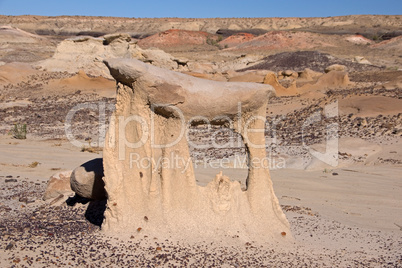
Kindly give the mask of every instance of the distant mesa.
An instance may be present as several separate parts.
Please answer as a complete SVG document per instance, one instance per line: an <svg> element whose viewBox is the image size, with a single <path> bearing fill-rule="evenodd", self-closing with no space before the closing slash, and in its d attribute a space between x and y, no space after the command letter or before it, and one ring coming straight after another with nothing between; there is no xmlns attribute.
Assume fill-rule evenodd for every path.
<svg viewBox="0 0 402 268"><path fill-rule="evenodd" d="M232 49L238 50L242 49L246 50L250 50L283 49L289 49L300 50L311 49L318 46L322 47L335 45L334 40L331 44L331 40L327 38L324 42L322 37L318 34L309 32L293 31L270 31L270 32L252 39L247 42L242 43Z"/></svg>
<svg viewBox="0 0 402 268"><path fill-rule="evenodd" d="M216 37L209 33L201 31L192 31L184 30L173 29L155 34L145 38L138 41L138 45L143 48L158 47L158 48L179 46L200 45L206 44L208 39L216 39Z"/></svg>

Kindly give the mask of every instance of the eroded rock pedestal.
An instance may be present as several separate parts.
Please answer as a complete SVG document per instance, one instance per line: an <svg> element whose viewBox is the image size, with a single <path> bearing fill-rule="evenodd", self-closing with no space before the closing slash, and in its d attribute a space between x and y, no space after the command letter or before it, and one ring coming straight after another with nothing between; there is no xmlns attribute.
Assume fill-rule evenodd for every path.
<svg viewBox="0 0 402 268"><path fill-rule="evenodd" d="M230 83L205 80L159 68L136 60L120 59L112 59L105 62L116 81L118 89L116 109L106 139L104 151L104 180L108 198L102 230L113 232L135 233L138 228L152 236L165 235L181 237L214 237L225 236L251 238L267 241L290 238L289 224L279 205L274 192L268 169L263 167L266 163L257 164L266 159L264 128L268 98L275 93L271 86L247 83ZM250 160L247 182L247 191L242 191L239 182L231 180L223 174L217 174L206 187L197 186L192 163L187 167L184 163L190 159L189 148L185 133L188 123L197 124L205 123L229 125L235 131L241 134Z"/></svg>

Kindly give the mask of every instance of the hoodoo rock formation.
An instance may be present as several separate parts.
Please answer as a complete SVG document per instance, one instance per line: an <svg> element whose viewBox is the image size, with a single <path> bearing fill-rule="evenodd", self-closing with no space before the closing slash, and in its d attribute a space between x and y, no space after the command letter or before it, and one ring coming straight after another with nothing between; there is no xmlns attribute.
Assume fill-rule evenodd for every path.
<svg viewBox="0 0 402 268"><path fill-rule="evenodd" d="M116 109L112 117L103 152L105 189L108 197L104 221L102 226L103 230L111 232L141 232L159 237L164 236L188 238L219 237L227 236L268 241L286 240L291 239L289 224L279 205L278 200L274 193L267 162L264 133L266 110L269 97L274 95L275 91L270 85L236 82L230 83L205 80L153 66L134 59L111 59L104 61L115 79L118 87ZM248 166L247 189L243 192L238 181L232 181L222 173L216 175L206 187L197 186L186 137L186 129L190 125L209 124L225 125L241 135L248 152Z"/></svg>

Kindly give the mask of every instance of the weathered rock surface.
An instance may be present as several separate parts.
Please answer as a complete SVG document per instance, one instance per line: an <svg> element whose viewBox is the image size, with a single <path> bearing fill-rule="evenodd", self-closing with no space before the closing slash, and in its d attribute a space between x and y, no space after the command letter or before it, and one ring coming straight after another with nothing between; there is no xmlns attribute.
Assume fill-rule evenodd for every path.
<svg viewBox="0 0 402 268"><path fill-rule="evenodd" d="M72 172L72 170L67 171L59 172L51 176L48 182L46 190L43 196L43 200L45 201L51 199L51 198L55 198L62 194L71 193L72 193L72 190L70 186L70 179Z"/></svg>
<svg viewBox="0 0 402 268"><path fill-rule="evenodd" d="M317 81L316 85L321 86L327 88L337 88L344 87L350 84L349 76L346 72L338 71L332 71L328 73L319 77Z"/></svg>
<svg viewBox="0 0 402 268"><path fill-rule="evenodd" d="M363 57L361 56L355 56L354 59L357 63L362 64L372 64L372 63Z"/></svg>
<svg viewBox="0 0 402 268"><path fill-rule="evenodd" d="M339 71L330 71L330 72L323 75L318 78L316 82L313 82L313 84L306 84L299 88L301 92L306 91L322 91L330 89L336 89L345 88L353 84L349 79L348 73Z"/></svg>
<svg viewBox="0 0 402 268"><path fill-rule="evenodd" d="M71 189L77 194L82 197L99 200L106 199L106 193L104 187L104 183L102 179L104 175L103 172L103 167L102 158L98 158L89 161L74 169L71 175L71 179L70 181L71 185Z"/></svg>
<svg viewBox="0 0 402 268"><path fill-rule="evenodd" d="M105 45L107 45L113 42L114 40L119 39L122 41L130 42L131 40L131 36L129 34L123 33L119 33L115 34L110 34L103 36Z"/></svg>
<svg viewBox="0 0 402 268"><path fill-rule="evenodd" d="M249 153L249 158L262 161L266 158L264 131L265 119L268 98L274 94L274 89L268 85L238 82L228 83L201 79L170 71L145 64L137 60L119 59L111 59L105 61L113 77L119 82L116 109L107 136L104 150L105 186L108 197L105 219L102 228L106 231L119 232L141 228L141 232L160 236L167 235L181 237L216 237L236 234L241 237L267 241L285 241L291 238L288 222L279 205L273 190L268 168L261 163L249 166L246 191L242 191L239 183L231 180L221 173L205 187L197 186L190 156L188 142L184 134L187 124L227 124L242 136ZM174 159L186 162L187 165L178 164ZM283 237L280 232L287 232L287 236ZM162 165L157 165L160 161L164 161Z"/></svg>
<svg viewBox="0 0 402 268"><path fill-rule="evenodd" d="M264 78L264 79L263 83L266 84L271 85L275 89L277 96L292 95L296 94L296 90L286 88L280 84L275 73L273 72L269 72Z"/></svg>
<svg viewBox="0 0 402 268"><path fill-rule="evenodd" d="M299 77L297 78L302 79L308 81L314 80L316 78L322 75L323 74L312 70L308 68L305 69L305 70L299 73Z"/></svg>
<svg viewBox="0 0 402 268"><path fill-rule="evenodd" d="M325 68L325 72L328 73L332 71L345 72L347 71L347 67L344 65L336 64L332 64L334 65L331 65Z"/></svg>

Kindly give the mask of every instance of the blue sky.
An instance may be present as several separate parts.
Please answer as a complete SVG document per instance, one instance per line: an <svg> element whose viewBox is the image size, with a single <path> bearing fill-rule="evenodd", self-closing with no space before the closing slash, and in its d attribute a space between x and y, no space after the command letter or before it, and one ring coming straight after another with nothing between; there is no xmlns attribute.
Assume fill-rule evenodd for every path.
<svg viewBox="0 0 402 268"><path fill-rule="evenodd" d="M215 0L201 0L189 1L167 0L163 1L157 0L143 0L139 1L119 0L99 0L95 1L77 0L62 1L53 0L49 1L43 0L0 0L0 15L43 15L47 16L70 15L108 16L127 17L172 17L195 18L228 17L320 17L363 14L402 15L402 0L310 0L293 0L281 1L277 0L273 1L269 0L234 0L229 1Z"/></svg>

